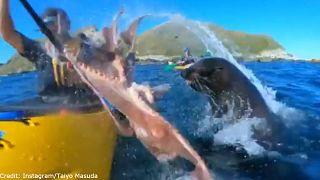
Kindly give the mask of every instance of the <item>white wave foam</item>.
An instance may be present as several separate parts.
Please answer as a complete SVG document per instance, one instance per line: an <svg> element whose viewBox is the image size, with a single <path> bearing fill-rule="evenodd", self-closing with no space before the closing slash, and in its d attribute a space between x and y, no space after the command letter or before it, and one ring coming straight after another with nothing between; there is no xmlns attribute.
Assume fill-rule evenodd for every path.
<svg viewBox="0 0 320 180"><path fill-rule="evenodd" d="M201 137L212 138L214 141L214 145L231 145L242 148L251 156L256 156L268 154L269 155L275 154L280 155L278 152L267 152L262 146L257 143L257 139L254 138L254 129L258 131L262 131L266 130L266 120L263 118L249 118L249 116L245 114L242 118L238 119L234 118L234 116L236 109L230 108L228 112L224 114L221 118L215 118L212 111L210 104L208 103L206 107L204 112L203 112L205 116L202 120L198 121L198 127L196 131L195 135ZM294 120L284 122L289 126Z"/></svg>
<svg viewBox="0 0 320 180"><path fill-rule="evenodd" d="M257 143L253 137L254 133L252 129L254 128L252 127L257 127L262 124L261 123L261 119L255 118L246 118L248 119L243 119L234 124L231 124L224 126L224 128L214 135L214 140L215 144L219 145L222 144L229 144L233 145L238 144L242 145L243 147L249 155L260 155L265 152L265 149Z"/></svg>
<svg viewBox="0 0 320 180"><path fill-rule="evenodd" d="M158 179L160 180L164 179L175 180L192 180L191 173L187 172L182 169L176 167L172 167L168 162L162 162L157 168L157 173L153 179Z"/></svg>
<svg viewBox="0 0 320 180"><path fill-rule="evenodd" d="M239 147L239 146L246 150L249 155L262 155L266 150L261 146L257 143L253 136L254 134L253 128L263 131L265 125L265 119L259 118L249 118L244 115L244 117L239 119L234 119L234 109L229 109L229 112L225 114L220 118L215 118L212 116L211 107L209 103L208 103L205 109L204 113L205 117L202 120L198 121L198 127L195 135L201 137L205 137L214 139L214 145L233 145Z"/></svg>
<svg viewBox="0 0 320 180"><path fill-rule="evenodd" d="M186 174L182 176L176 178L175 180L191 180L195 179L191 176L190 172L189 174Z"/></svg>

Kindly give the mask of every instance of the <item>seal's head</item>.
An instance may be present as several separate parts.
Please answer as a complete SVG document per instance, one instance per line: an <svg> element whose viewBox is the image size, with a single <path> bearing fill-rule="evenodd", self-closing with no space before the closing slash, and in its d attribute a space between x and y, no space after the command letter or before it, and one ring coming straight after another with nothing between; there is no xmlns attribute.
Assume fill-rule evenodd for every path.
<svg viewBox="0 0 320 180"><path fill-rule="evenodd" d="M181 71L181 75L187 82L191 87L197 91L203 92L211 94L212 92L219 93L223 91L231 88L234 76L237 70L231 63L226 60L222 58L207 58L199 61L194 64L190 67L186 69Z"/></svg>

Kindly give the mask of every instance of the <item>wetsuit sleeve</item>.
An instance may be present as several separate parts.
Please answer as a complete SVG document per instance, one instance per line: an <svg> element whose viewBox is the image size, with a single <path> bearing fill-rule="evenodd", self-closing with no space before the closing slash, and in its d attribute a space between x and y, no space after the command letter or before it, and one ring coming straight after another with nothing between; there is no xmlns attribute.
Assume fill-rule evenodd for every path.
<svg viewBox="0 0 320 180"><path fill-rule="evenodd" d="M41 46L40 42L38 42L27 37L23 35L24 34L18 32L20 35L22 40L23 50L24 48L24 53L20 53L20 55L26 58L30 61L34 63L38 61L45 53Z"/></svg>

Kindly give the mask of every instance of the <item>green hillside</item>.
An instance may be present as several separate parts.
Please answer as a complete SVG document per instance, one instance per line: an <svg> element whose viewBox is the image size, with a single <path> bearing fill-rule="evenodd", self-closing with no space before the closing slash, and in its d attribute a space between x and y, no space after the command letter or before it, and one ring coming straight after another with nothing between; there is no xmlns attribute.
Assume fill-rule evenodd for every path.
<svg viewBox="0 0 320 180"><path fill-rule="evenodd" d="M138 52L140 56L153 55L176 56L180 56L184 47L189 47L194 55L201 55L206 51L205 47L197 36L182 25L171 22L169 22L144 33L137 39L138 45ZM245 58L250 55L254 55L266 50L283 49L281 45L275 41L270 37L262 35L252 35L240 32L226 30L220 27L213 24L208 24L209 29L213 31L216 35L218 39L222 41L225 47L236 56L240 55L241 57Z"/></svg>
<svg viewBox="0 0 320 180"><path fill-rule="evenodd" d="M14 73L18 73L22 72L31 71L35 69L34 64L29 61L21 56L17 54L15 54L7 63L7 64L0 66L0 75L10 74Z"/></svg>

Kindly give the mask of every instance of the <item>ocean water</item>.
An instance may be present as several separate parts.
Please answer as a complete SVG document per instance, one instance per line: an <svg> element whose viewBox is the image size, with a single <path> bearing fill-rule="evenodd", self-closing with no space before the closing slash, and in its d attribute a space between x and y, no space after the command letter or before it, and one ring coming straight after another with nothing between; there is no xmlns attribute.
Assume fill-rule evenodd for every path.
<svg viewBox="0 0 320 180"><path fill-rule="evenodd" d="M297 131L299 135L303 136L305 144L297 144L295 151L288 154L284 154L280 152L267 152L256 145L249 127L258 121L253 118L225 126L217 129L217 119L212 118L207 98L189 87L179 75L177 71L166 72L163 65L156 64L142 65L136 66L135 78L137 82L158 85L168 82L171 86L171 90L161 99L157 102L157 110L185 136L204 159L213 175L218 179L320 179L320 141L319 137L320 127L320 65L301 61L276 61L267 63L247 62L241 64L252 71L262 84L271 88L275 91L275 100L284 106L280 113L286 115L283 121L290 122L286 131ZM113 164L112 179L189 179L189 173L194 167L184 160L179 159L165 163L159 163L142 145L136 138L127 138L119 137ZM20 101L37 96L36 90L37 78L36 72L0 77L0 103L4 105Z"/></svg>
<svg viewBox="0 0 320 180"><path fill-rule="evenodd" d="M273 89L275 96L275 101L283 106L277 113L285 118L282 119L287 126L286 131L296 131L303 138L305 143L301 144L297 142L295 151L285 155L280 152L267 152L258 147L252 135L251 125L258 121L252 118L224 127L217 132L217 119L212 118L212 114L206 97L190 88L179 75L179 72L166 72L163 65L143 65L137 67L135 77L139 83L148 82L152 85L168 83L173 87L158 103L158 111L180 131L191 143L204 159L212 172L217 179L320 179L320 134L320 86L318 77L320 72L320 65L301 61L276 61L266 63L252 62L240 63L245 67L253 72L263 85ZM188 171L192 170L192 166L183 160L179 159L169 163L161 164L147 152L139 141L129 138L119 138L118 145L113 166L113 174L112 179L190 179ZM238 149L239 142L242 148ZM244 153L243 149L250 154Z"/></svg>

